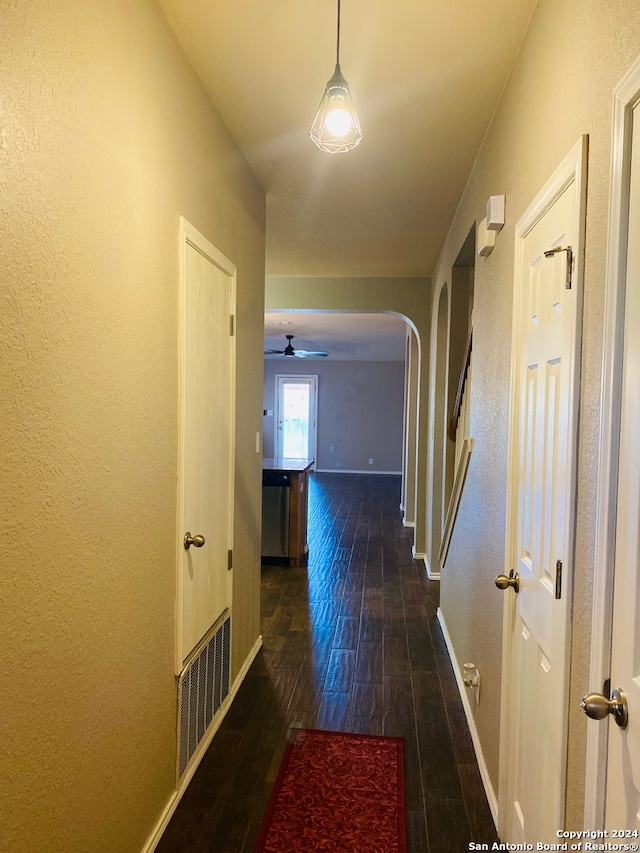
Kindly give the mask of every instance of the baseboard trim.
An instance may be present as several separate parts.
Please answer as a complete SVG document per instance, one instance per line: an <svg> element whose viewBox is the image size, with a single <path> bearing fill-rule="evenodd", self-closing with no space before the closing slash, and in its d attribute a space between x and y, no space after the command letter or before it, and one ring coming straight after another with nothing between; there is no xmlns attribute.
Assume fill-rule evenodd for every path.
<svg viewBox="0 0 640 853"><path fill-rule="evenodd" d="M446 646L451 660L456 681L469 727L476 756L483 784L495 826L498 827L498 800L490 779L489 774L468 696L467 687L465 689L461 668L457 660L453 646L442 611L438 607L437 618L443 633Z"/></svg>
<svg viewBox="0 0 640 853"><path fill-rule="evenodd" d="M262 636L260 635L243 664L227 696L221 706L216 722L211 726L211 730L200 744L192 760L192 764L181 781L180 787L172 794L164 808L159 819L142 849L141 853L153 853L190 782L205 752L219 728L251 665L262 646Z"/></svg>
<svg viewBox="0 0 640 853"><path fill-rule="evenodd" d="M415 522L403 518L402 521L403 526L407 528L414 528L415 526Z"/></svg>
<svg viewBox="0 0 640 853"><path fill-rule="evenodd" d="M363 470L357 469L335 469L315 468L316 473L323 473L356 474L365 474L388 475L401 475L403 471L370 470L372 469Z"/></svg>
<svg viewBox="0 0 640 853"><path fill-rule="evenodd" d="M436 572L432 571L429 561L427 557L426 553L415 552L415 545L412 549L412 554L415 559L420 559L424 562L427 576L428 580L440 581L440 571Z"/></svg>

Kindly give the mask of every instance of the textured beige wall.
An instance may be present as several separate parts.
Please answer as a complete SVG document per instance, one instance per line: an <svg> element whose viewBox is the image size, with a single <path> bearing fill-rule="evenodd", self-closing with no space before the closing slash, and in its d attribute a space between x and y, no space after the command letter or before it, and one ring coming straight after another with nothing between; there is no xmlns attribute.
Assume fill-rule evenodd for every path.
<svg viewBox="0 0 640 853"><path fill-rule="evenodd" d="M152 0L30 0L0 3L0 340L1 424L0 437L0 588L2 632L0 715L0 849L18 853L111 853L140 850L174 789L176 690L173 672L177 437L177 330L178 216L182 214L238 265L238 469L233 662L236 670L257 638L259 623L260 458L255 454L255 433L261 429L264 252L264 198Z"/></svg>
<svg viewBox="0 0 640 853"><path fill-rule="evenodd" d="M431 284L429 278L329 278L268 276L266 280L265 299L267 310L291 309L372 311L385 311L397 313L410 321L417 335L420 370L418 394L417 471L414 546L417 553L426 554L426 537L427 517L426 501L428 470L427 448L428 424L429 343Z"/></svg>
<svg viewBox="0 0 640 853"><path fill-rule="evenodd" d="M483 219L486 200L491 194L506 193L507 222L489 259L477 261L475 278L473 379L470 430L476 441L458 518L442 582L442 607L459 661L474 660L482 677L482 700L476 712L476 722L493 784L497 792L501 667L502 597L492 580L504 565L510 348L515 224L556 167L583 133L590 136L585 273L575 577L567 817L568 825L581 826L583 802L586 719L577 705L588 684L597 466L600 381L612 103L613 88L640 51L640 6L636 0L543 0L538 5L522 49L467 186L434 275L434 288L449 278L455 257L474 221Z"/></svg>

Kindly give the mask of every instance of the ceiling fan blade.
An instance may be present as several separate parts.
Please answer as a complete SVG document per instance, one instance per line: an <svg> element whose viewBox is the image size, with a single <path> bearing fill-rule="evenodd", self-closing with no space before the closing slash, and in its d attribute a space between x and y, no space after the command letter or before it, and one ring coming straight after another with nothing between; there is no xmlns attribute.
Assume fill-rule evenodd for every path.
<svg viewBox="0 0 640 853"><path fill-rule="evenodd" d="M295 349L291 343L294 337L293 333L285 335L288 342L285 350L276 350L274 349L264 350L264 357L269 358L296 357L300 358L315 357L319 358L326 357L330 354L325 351L310 351L299 349Z"/></svg>

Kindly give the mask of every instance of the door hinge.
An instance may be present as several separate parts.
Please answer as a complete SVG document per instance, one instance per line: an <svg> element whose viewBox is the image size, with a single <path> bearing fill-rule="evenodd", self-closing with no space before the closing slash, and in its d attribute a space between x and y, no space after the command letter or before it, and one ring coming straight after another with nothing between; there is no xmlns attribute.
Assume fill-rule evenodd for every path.
<svg viewBox="0 0 640 853"><path fill-rule="evenodd" d="M556 570L555 593L555 599L560 601L562 593L562 561L557 559L556 564Z"/></svg>
<svg viewBox="0 0 640 853"><path fill-rule="evenodd" d="M228 567L227 565L228 570L232 570L233 566L233 550L229 548L228 553Z"/></svg>
<svg viewBox="0 0 640 853"><path fill-rule="evenodd" d="M231 314L233 315L230 315L230 336L234 336L235 334L235 315Z"/></svg>
<svg viewBox="0 0 640 853"><path fill-rule="evenodd" d="M572 285L573 257L573 251L571 246L564 247L559 246L544 252L545 257L549 258L560 252L566 252L566 266L565 289L571 289Z"/></svg>

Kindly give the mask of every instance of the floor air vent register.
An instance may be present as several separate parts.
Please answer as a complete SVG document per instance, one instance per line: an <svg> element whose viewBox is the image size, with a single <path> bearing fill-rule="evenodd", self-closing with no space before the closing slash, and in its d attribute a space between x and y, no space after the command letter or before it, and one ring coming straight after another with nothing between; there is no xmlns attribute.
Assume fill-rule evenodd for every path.
<svg viewBox="0 0 640 853"><path fill-rule="evenodd" d="M182 778L198 746L206 734L229 691L230 677L230 641L231 619L229 614L212 629L209 639L181 674L178 685L179 716L178 727L178 781Z"/></svg>

